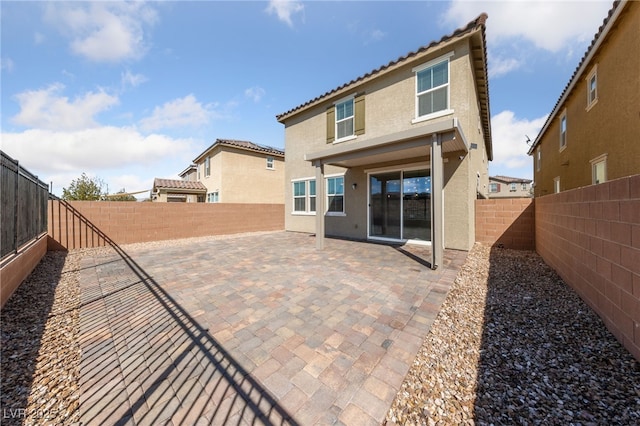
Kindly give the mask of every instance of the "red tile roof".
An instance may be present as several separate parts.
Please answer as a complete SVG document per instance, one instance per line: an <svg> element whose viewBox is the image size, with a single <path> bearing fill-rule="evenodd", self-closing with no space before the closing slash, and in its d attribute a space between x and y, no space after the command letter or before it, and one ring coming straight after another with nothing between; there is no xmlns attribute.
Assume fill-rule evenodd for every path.
<svg viewBox="0 0 640 426"><path fill-rule="evenodd" d="M200 182L181 180L154 178L154 189L182 190L183 191L187 190L191 190L195 192L206 192L206 187Z"/></svg>
<svg viewBox="0 0 640 426"><path fill-rule="evenodd" d="M264 145L260 145L249 141L226 139L217 139L214 143L206 149L192 161L196 164L200 158L217 146L225 146L237 148L255 152L258 152L280 157L284 158L284 150Z"/></svg>
<svg viewBox="0 0 640 426"><path fill-rule="evenodd" d="M506 183L530 183L533 181L529 179L518 178L499 175L497 176L490 176L489 179Z"/></svg>

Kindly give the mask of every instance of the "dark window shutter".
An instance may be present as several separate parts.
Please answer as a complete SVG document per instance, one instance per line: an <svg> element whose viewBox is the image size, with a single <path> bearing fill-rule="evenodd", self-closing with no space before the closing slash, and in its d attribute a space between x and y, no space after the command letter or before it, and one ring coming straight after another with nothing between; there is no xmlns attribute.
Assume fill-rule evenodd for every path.
<svg viewBox="0 0 640 426"><path fill-rule="evenodd" d="M365 133L365 97L364 92L360 94L356 95L354 104L355 116L355 124L354 131L355 135L361 135Z"/></svg>
<svg viewBox="0 0 640 426"><path fill-rule="evenodd" d="M335 106L332 105L332 106L327 109L327 142L325 143L332 143L335 139Z"/></svg>
<svg viewBox="0 0 640 426"><path fill-rule="evenodd" d="M497 186L497 192L500 192L501 188L500 190L501 187L501 184L498 183Z"/></svg>

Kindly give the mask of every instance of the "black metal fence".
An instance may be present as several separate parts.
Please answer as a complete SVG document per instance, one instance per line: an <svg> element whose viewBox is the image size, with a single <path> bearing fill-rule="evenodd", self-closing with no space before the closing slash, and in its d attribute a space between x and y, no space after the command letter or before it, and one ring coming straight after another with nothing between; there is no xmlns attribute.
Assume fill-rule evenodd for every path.
<svg viewBox="0 0 640 426"><path fill-rule="evenodd" d="M0 225L1 229L0 256L3 260L10 253L16 253L21 246L33 239L47 232L47 204L49 192L47 184L41 181L34 175L19 165L18 161L13 159L0 150L1 158L0 189Z"/></svg>

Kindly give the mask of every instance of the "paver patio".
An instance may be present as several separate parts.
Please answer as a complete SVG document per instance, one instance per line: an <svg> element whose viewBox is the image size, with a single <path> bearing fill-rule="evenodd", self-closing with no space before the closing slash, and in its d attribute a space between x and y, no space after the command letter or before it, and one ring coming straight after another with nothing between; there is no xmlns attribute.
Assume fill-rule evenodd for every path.
<svg viewBox="0 0 640 426"><path fill-rule="evenodd" d="M314 238L305 234L280 232L175 243L113 247L84 256L80 276L81 295L80 334L82 351L80 412L82 424L190 425L195 424L317 424L374 425L382 422L467 253L445 250L443 264L435 272L428 267L429 248L414 246L399 247L328 238L324 251L316 251Z"/></svg>

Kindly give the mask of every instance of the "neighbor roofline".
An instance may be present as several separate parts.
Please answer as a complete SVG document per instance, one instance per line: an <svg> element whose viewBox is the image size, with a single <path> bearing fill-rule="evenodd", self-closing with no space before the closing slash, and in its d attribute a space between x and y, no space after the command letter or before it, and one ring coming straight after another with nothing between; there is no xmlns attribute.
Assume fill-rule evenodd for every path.
<svg viewBox="0 0 640 426"><path fill-rule="evenodd" d="M570 94L573 90L580 79L590 65L592 60L619 17L629 2L626 0L616 0L607 15L591 43L573 74L569 82L565 87L561 95L530 148L527 155L532 155L535 149L538 145L551 124L558 114Z"/></svg>
<svg viewBox="0 0 640 426"><path fill-rule="evenodd" d="M260 145L250 141L225 139L216 139L216 141L193 160L193 163L196 163L204 157L208 153L218 146L224 146L247 151L272 155L278 157L284 158L284 151L270 146ZM241 145L237 143L249 143L257 147L255 148Z"/></svg>

